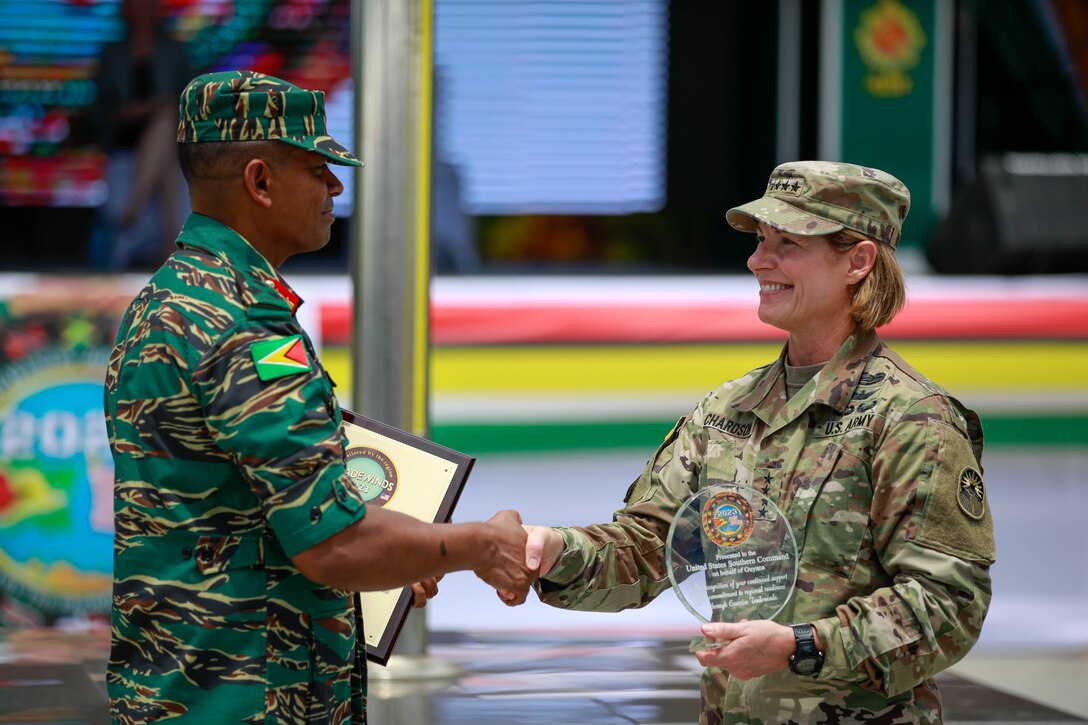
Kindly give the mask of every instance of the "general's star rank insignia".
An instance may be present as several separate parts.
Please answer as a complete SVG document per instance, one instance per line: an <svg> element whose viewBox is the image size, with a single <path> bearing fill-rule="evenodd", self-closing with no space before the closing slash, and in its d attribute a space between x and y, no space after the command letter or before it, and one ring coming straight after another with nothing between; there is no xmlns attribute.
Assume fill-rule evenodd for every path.
<svg viewBox="0 0 1088 725"><path fill-rule="evenodd" d="M257 342L250 346L257 373L261 380L266 381L311 370L312 366L300 334Z"/></svg>
<svg viewBox="0 0 1088 725"><path fill-rule="evenodd" d="M959 487L957 501L962 511L969 517L976 520L981 520L985 513L985 493L982 476L978 471L971 467L965 467L959 477Z"/></svg>

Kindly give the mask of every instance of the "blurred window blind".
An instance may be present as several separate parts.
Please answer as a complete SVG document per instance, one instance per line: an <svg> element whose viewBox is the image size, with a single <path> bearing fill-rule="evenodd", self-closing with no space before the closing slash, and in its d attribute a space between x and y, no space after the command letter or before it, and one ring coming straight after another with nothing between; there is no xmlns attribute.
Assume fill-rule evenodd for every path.
<svg viewBox="0 0 1088 725"><path fill-rule="evenodd" d="M437 0L435 58L436 152L459 171L465 211L476 214L566 213L615 214L658 211L665 202L665 165L668 0Z"/></svg>

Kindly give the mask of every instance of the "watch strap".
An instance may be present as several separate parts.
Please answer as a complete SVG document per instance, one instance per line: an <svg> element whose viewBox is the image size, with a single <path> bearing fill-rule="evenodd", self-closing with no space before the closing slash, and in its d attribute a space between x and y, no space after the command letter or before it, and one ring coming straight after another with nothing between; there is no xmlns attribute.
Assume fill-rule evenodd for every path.
<svg viewBox="0 0 1088 725"><path fill-rule="evenodd" d="M789 659L790 670L797 674L807 676L816 676L822 667L825 655L817 648L815 638L815 630L812 624L790 624L795 636L795 650Z"/></svg>

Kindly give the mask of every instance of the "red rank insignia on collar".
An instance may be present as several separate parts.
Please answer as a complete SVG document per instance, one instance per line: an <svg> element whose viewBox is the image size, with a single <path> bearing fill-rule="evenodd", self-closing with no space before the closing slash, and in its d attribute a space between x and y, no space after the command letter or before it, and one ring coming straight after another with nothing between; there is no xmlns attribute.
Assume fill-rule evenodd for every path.
<svg viewBox="0 0 1088 725"><path fill-rule="evenodd" d="M294 314L302 303L302 299L288 286L279 279L273 279L272 283L277 292L290 304L292 314Z"/></svg>

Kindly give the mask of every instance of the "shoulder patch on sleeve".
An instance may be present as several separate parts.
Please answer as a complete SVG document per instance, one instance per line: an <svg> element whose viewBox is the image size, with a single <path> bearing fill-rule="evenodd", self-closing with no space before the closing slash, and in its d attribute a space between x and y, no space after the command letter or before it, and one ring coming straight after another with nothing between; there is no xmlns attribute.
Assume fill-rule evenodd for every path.
<svg viewBox="0 0 1088 725"><path fill-rule="evenodd" d="M988 565L995 559L992 517L980 469L971 451L970 443L952 425L931 420L927 425L927 448L930 454L936 453L935 463L919 482L918 496L923 506L920 519L921 529L917 538L918 543L970 561Z"/></svg>
<svg viewBox="0 0 1088 725"><path fill-rule="evenodd" d="M252 343L250 349L259 379L266 381L312 370L312 365L300 334Z"/></svg>
<svg viewBox="0 0 1088 725"><path fill-rule="evenodd" d="M959 475L959 487L957 500L961 510L971 519L980 520L984 517L986 511L985 490L981 473L972 466L966 466Z"/></svg>

